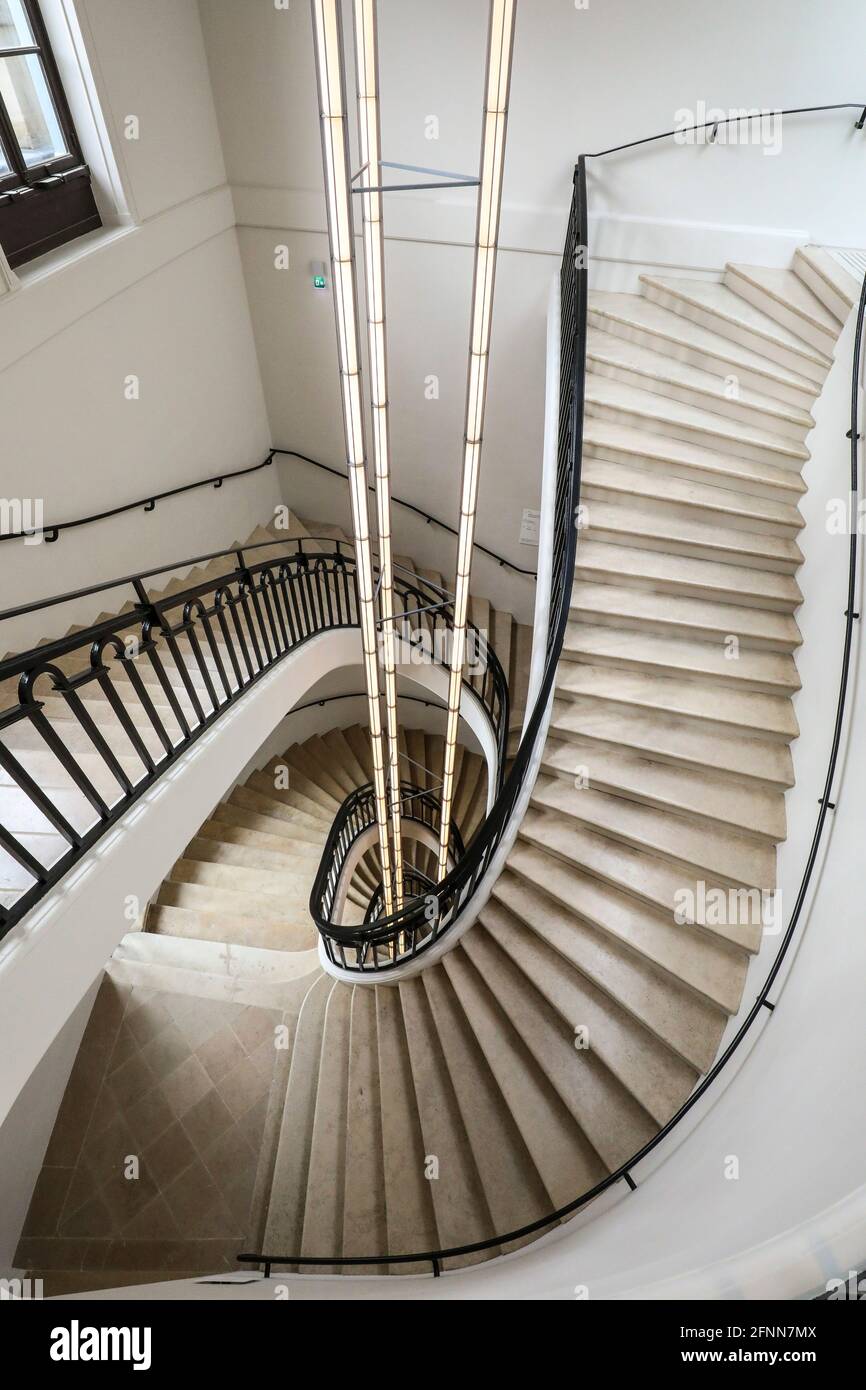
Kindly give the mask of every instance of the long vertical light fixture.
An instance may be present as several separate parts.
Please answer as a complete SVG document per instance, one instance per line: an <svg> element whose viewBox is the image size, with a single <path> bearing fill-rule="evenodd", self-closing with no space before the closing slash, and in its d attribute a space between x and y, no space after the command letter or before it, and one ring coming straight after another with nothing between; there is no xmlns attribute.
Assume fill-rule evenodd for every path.
<svg viewBox="0 0 866 1390"><path fill-rule="evenodd" d="M370 377L379 554L379 588L389 773L389 786L395 903L397 911L403 906L403 861L401 835L400 773L396 669L396 639L394 616L390 486L390 450L386 355L384 253L381 183L381 155L376 0L354 0L355 42L361 172L360 177L361 194Z"/></svg>
<svg viewBox="0 0 866 1390"><path fill-rule="evenodd" d="M465 650L470 575L477 503L501 199L516 0L491 0L480 180L476 234L464 451L456 572L446 734L444 755L438 873L440 880L447 873L456 751Z"/></svg>
<svg viewBox="0 0 866 1390"><path fill-rule="evenodd" d="M331 257L348 474L356 558L356 570L374 776L374 787L385 911L391 914L394 905L380 701L374 588L368 512L360 370L360 360L342 32L339 0L311 0L320 110L325 187Z"/></svg>

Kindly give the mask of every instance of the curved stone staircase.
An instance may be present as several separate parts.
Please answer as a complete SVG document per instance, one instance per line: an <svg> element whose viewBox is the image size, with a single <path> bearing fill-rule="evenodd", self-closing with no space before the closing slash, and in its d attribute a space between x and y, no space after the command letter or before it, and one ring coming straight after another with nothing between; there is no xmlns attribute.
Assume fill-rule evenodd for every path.
<svg viewBox="0 0 866 1390"><path fill-rule="evenodd" d="M246 1248L322 1257L421 1252L491 1240L569 1202L631 1157L673 1114L714 1059L727 1021L739 1008L749 960L761 940L762 896L775 886L775 847L785 836L784 791L791 785L796 665L801 476L811 415L856 284L824 251L804 247L788 272L731 265L722 283L643 276L640 294L591 294L582 498L585 508L568 627L541 771L513 848L477 923L440 962L399 983L345 985L320 971L315 954L225 944L232 913L214 914L214 939L178 942L180 921L208 936L185 903L158 898L146 933L126 938L110 969L133 989L228 990L278 1008L286 1045L271 1052L244 1230ZM300 797L285 822L332 808L361 753L344 730L294 758ZM269 813L231 793L232 820L215 813L202 845L226 844L224 828L271 834L236 815ZM510 1246L444 1261L446 1268L496 1255ZM41 1250L24 1240L20 1261L36 1267ZM369 1272L410 1273L430 1267L406 1264ZM314 854L300 857L312 878Z"/></svg>
<svg viewBox="0 0 866 1390"><path fill-rule="evenodd" d="M310 891L334 817L348 794L373 780L368 732L358 724L298 742L251 774L220 803L168 875L146 917L144 930L172 936L221 941L285 951L309 949L319 940L309 912ZM487 779L485 760L460 745L453 814L465 838L473 834L486 811ZM440 780L444 746L442 736L401 728L401 774L422 788L435 787ZM377 847L366 852L351 879L344 923L359 922L381 880ZM404 857L406 870L431 871L430 848L407 838Z"/></svg>

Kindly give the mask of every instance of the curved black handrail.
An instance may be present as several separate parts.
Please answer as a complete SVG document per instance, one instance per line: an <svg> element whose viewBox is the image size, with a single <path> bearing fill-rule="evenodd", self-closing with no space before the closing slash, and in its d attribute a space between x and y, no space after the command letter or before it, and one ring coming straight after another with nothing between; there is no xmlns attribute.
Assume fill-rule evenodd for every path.
<svg viewBox="0 0 866 1390"><path fill-rule="evenodd" d="M24 835L0 823L0 849L16 863L20 882L15 900L0 907L0 938L51 890L148 788L252 685L291 652L320 632L360 626L355 556L351 544L304 537L270 542L183 561L186 568L215 559L230 561L223 573L163 597L150 597L144 582L181 566L175 564L25 606L30 613L86 595L121 590L114 600L120 608L127 584L135 600L124 611L0 662L0 768L30 804L46 832L39 858ZM439 665L438 639L450 636L453 602L440 587L402 569L394 577L395 614L404 658ZM493 730L497 751L497 778L502 776L508 732L508 689L504 672L485 636L473 627L472 643L477 655L476 674L463 683L467 699L477 698ZM40 787L25 765L28 758L1 736L18 726L27 728L25 743L55 758L79 793L77 815L61 810L59 793ZM108 739L88 708L88 694L110 705L116 735ZM45 700L55 701L63 721L59 728Z"/></svg>
<svg viewBox="0 0 866 1390"><path fill-rule="evenodd" d="M855 124L854 129L862 130L866 121L866 102L828 104L799 108L776 109L768 108L761 111L737 112L729 116L655 134L582 156L587 159L598 159L639 147L703 130L717 131L719 127L755 120L761 121L768 116L789 116L848 110L858 110L861 114Z"/></svg>
<svg viewBox="0 0 866 1390"><path fill-rule="evenodd" d="M391 503L413 513L422 519L427 525L433 525L455 537L459 534L456 528L414 504L392 494ZM537 578L537 571L520 567L497 552L485 546L476 540L473 544L473 548L496 562L499 566L525 577ZM273 453L295 458L345 481L345 471L324 463L296 450L281 448L274 448ZM367 491L375 493L374 487L370 484Z"/></svg>
<svg viewBox="0 0 866 1390"><path fill-rule="evenodd" d="M433 1250L357 1256L316 1256L262 1252L238 1254L238 1263L263 1265L266 1278L274 1265L359 1267L430 1263L434 1277L440 1276L442 1261L495 1250L539 1233L571 1216L623 1180L630 1191L637 1187L631 1171L655 1150L694 1108L730 1061L753 1026L762 1009L773 1010L769 997L791 945L808 895L831 801L846 713L854 624L861 616L856 608L857 592L858 539L855 509L850 531L847 599L837 707L827 768L814 833L790 920L765 980L745 1018L718 1059L672 1117L632 1157L583 1194L535 1221L485 1240ZM576 287L583 292L582 324L573 357L561 352L560 450L564 435L573 439L579 498L580 434L575 439L570 421L582 419L586 342L585 277ZM850 410L850 478L852 499L860 499L861 482L858 465L858 445L862 437L859 420L859 387L864 363L864 322L866 318L866 282L864 278L857 310L852 368ZM587 253L585 160L650 142L645 139L592 156L580 155L576 169L570 228L574 220L576 200L583 205L578 213L579 238L575 246ZM849 108L845 106L804 108L779 113L786 114ZM571 363L571 387L563 386L563 361ZM866 120L866 103L855 127L862 129ZM569 242L567 238L562 280L565 285Z"/></svg>
<svg viewBox="0 0 866 1390"><path fill-rule="evenodd" d="M58 540L61 533L120 515L133 510L154 511L157 502L178 496L205 487L221 488L224 482L260 471L271 464L276 451L272 450L267 458L256 465L215 475L157 493L152 493L143 498L73 520L16 532L0 533L0 542L25 539L39 534L45 543L52 543Z"/></svg>
<svg viewBox="0 0 866 1390"><path fill-rule="evenodd" d="M337 939L344 928L331 920L339 887L349 857L359 838L377 825L375 789L371 782L352 790L342 803L330 828L309 899L310 912L320 932ZM441 822L441 799L432 791L415 783L404 781L400 784L401 819L423 826L438 838ZM465 852L459 827L453 819L450 832L454 859L459 860ZM364 921L374 920L369 909ZM406 897L416 896L406 889Z"/></svg>
<svg viewBox="0 0 866 1390"><path fill-rule="evenodd" d="M293 457L345 481L345 471L324 463L298 451L274 447L263 461L249 467L209 476L89 515L71 520L13 532L0 533L0 542L27 539L40 534L46 544L55 543L62 533L133 511L153 512L158 502L176 497L206 487L221 488L225 482L255 473L271 465L276 455ZM392 503L414 513L428 523L456 537L458 533L454 527L414 504L392 495ZM473 548L493 560L499 565L525 577L536 578L536 571L520 567L505 557L476 541ZM368 489L372 494L375 490L372 485Z"/></svg>

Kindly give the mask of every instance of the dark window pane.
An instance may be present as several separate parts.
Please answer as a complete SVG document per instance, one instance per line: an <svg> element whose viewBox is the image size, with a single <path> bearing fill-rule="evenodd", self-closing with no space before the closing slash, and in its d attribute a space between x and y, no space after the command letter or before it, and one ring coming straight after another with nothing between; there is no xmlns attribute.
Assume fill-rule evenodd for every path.
<svg viewBox="0 0 866 1390"><path fill-rule="evenodd" d="M67 154L68 150L40 60L36 55L0 58L0 92L26 165L34 167Z"/></svg>

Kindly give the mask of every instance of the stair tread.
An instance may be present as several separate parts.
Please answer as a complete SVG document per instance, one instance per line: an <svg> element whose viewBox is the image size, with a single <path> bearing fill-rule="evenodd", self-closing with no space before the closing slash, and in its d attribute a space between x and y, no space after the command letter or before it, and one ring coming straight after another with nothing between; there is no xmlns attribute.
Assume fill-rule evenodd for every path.
<svg viewBox="0 0 866 1390"><path fill-rule="evenodd" d="M379 987L374 989L377 1024L377 1057L380 1075L388 1080L380 1089L382 1105L381 1116L388 1251L397 1254L437 1248L437 1232L431 1192L432 1184L425 1176L425 1151L404 1028L399 990ZM394 1272L417 1273L417 1266L392 1266Z"/></svg>
<svg viewBox="0 0 866 1390"><path fill-rule="evenodd" d="M812 396L818 395L819 387L813 380L773 361L756 351L679 314L649 299L645 295L614 292L592 292L589 301L590 314L608 323L629 326L653 333L676 348L691 348L741 370L748 370L773 384L785 386Z"/></svg>
<svg viewBox="0 0 866 1390"><path fill-rule="evenodd" d="M821 377L831 364L831 359L765 313L737 295L728 287L718 282L641 274L640 279L643 285L666 291L681 301L712 313L718 320L742 329L788 351L800 359L800 369L804 375Z"/></svg>
<svg viewBox="0 0 866 1390"><path fill-rule="evenodd" d="M674 977L658 969L616 939L601 933L529 880L505 871L494 886L494 897L592 981L699 1072L710 1066L724 1026L724 1015Z"/></svg>
<svg viewBox="0 0 866 1390"><path fill-rule="evenodd" d="M570 966L546 940L527 930L505 906L492 898L481 913L481 925L572 1029L579 1019L594 1053L659 1125L664 1124L693 1088L698 1073L589 979Z"/></svg>
<svg viewBox="0 0 866 1390"><path fill-rule="evenodd" d="M229 918L233 945L256 947L284 952L308 952L315 947L315 932L309 923L300 920L292 921L269 922L260 917L245 917L232 911ZM173 937L188 937L198 940L223 944L226 936L226 919L209 909L159 903L152 907L148 916L148 931Z"/></svg>
<svg viewBox="0 0 866 1390"><path fill-rule="evenodd" d="M638 466L643 463L690 470L688 475L699 474L702 481L720 486L745 490L755 487L791 498L805 493L806 485L797 470L784 466L728 454L688 440L682 440L612 421L590 416L585 421L583 434L584 450L588 457L597 457L600 450L606 450L628 459Z"/></svg>
<svg viewBox="0 0 866 1390"><path fill-rule="evenodd" d="M795 619L788 614L683 595L577 580L572 587L571 612L596 622L606 618L625 627L667 628L678 635L720 639L733 634L740 638L741 644L792 651L801 644L802 639Z"/></svg>
<svg viewBox="0 0 866 1390"><path fill-rule="evenodd" d="M184 858L247 869L261 869L266 872L301 874L312 865L318 864L320 853L316 846L297 841L285 849L264 846L257 842L249 843L245 841L238 843L216 834L212 836L204 834L201 829L185 849Z"/></svg>
<svg viewBox="0 0 866 1390"><path fill-rule="evenodd" d="M746 957L726 944L680 925L676 921L599 878L582 875L576 868L520 840L508 861L508 871L544 892L605 935L614 937L638 958L643 958L690 990L706 1003L731 1014L738 1007L747 965Z"/></svg>
<svg viewBox="0 0 866 1390"><path fill-rule="evenodd" d="M795 254L795 265L799 257L813 270L835 295L847 304L848 310L852 309L857 302L861 291L861 284L828 249L817 245L809 245L798 248Z"/></svg>
<svg viewBox="0 0 866 1390"><path fill-rule="evenodd" d="M348 1063L345 1170L342 1223L342 1253L347 1256L361 1256L387 1248L386 1196L384 1182L384 1163L381 1138L381 1091L377 1044L376 1004L373 991L357 985L351 992Z"/></svg>
<svg viewBox="0 0 866 1390"><path fill-rule="evenodd" d="M342 1254L347 1135L349 1055L351 988L336 982L331 989L325 1011L303 1214L301 1254L317 1256L329 1252ZM323 1266L323 1272L338 1272L339 1266Z"/></svg>
<svg viewBox="0 0 866 1390"><path fill-rule="evenodd" d="M756 266L742 263L728 263L726 270L764 292L788 310L827 335L829 341L828 352L838 336L841 327L840 322L799 277L793 269Z"/></svg>
<svg viewBox="0 0 866 1390"><path fill-rule="evenodd" d="M487 1240L495 1235L472 1153L466 1136L422 981L417 977L401 982L398 987L425 1154L437 1157L440 1173L448 1173L448 1181L430 1181L439 1248Z"/></svg>
<svg viewBox="0 0 866 1390"><path fill-rule="evenodd" d="M802 594L794 577L786 574L723 562L581 538L577 547L576 578L587 577L597 574L611 574L619 584L631 579L647 581L660 587L676 587L709 597L730 595L733 602L759 604L785 611L793 611L802 601Z"/></svg>
<svg viewBox="0 0 866 1390"><path fill-rule="evenodd" d="M545 1216L550 1209L548 1195L512 1116L490 1073L486 1060L445 970L433 968L424 972L423 982L461 1117L495 1231L508 1231Z"/></svg>
<svg viewBox="0 0 866 1390"><path fill-rule="evenodd" d="M597 406L625 413L638 429L644 419L660 425L682 427L706 437L709 447L724 448L741 443L767 452L780 460L789 460L794 467L806 461L811 457L805 446L785 436L725 415L604 376L588 373L586 380L586 401L589 415Z"/></svg>
<svg viewBox="0 0 866 1390"><path fill-rule="evenodd" d="M691 517L684 517L668 512L656 512L620 501L614 502L593 500L586 504L586 518L582 530L589 539L601 539L607 534L616 537L627 536L632 539L623 542L643 548L663 549L672 554L695 552L694 558L717 559L721 562L776 569L780 572L794 572L804 559L797 542L789 538L750 530L742 530Z"/></svg>
<svg viewBox="0 0 866 1390"><path fill-rule="evenodd" d="M762 937L764 904L753 896L738 913L718 913L714 896L696 894L687 904L682 892L688 885L679 866L661 857L611 838L588 827L581 827L544 808L530 806L521 825L520 838L538 849L563 860L581 873L594 877L653 906L664 915L694 926L747 952L757 952ZM717 895L720 889L727 894L727 889L709 879L707 888Z"/></svg>
<svg viewBox="0 0 866 1390"><path fill-rule="evenodd" d="M548 739L542 754L541 767L544 772L563 778L573 787L579 777L582 786L628 799L663 811L749 833L772 844L785 839L786 825L783 793L715 774L712 769L679 767L641 755L637 750L601 748L597 743L575 739L561 740L555 737Z"/></svg>
<svg viewBox="0 0 866 1390"><path fill-rule="evenodd" d="M728 659L723 644L631 630L620 631L613 627L580 621L567 623L563 646L563 658L587 660L595 664L604 662L656 670L676 676L693 676L727 685L746 686L772 693L791 693L801 687L795 662L790 655L743 648L736 659ZM725 700L724 691L716 688L716 699Z"/></svg>
<svg viewBox="0 0 866 1390"><path fill-rule="evenodd" d="M257 831L266 835L271 839L290 843L296 838L311 844L323 846L326 835L326 828L323 824L299 813L296 819L292 820L230 800L216 807L212 819L225 825Z"/></svg>
<svg viewBox="0 0 866 1390"><path fill-rule="evenodd" d="M221 863L208 860L182 857L172 868L169 876L173 882L188 882L236 891L246 891L255 900L256 906L270 898L276 897L286 904L302 910L306 908L309 886L308 877L298 868L285 870L250 868L232 863Z"/></svg>
<svg viewBox="0 0 866 1390"><path fill-rule="evenodd" d="M672 387L698 395L708 410L716 404L725 410L727 382L725 376L711 372L687 362L594 327L589 327L587 358L593 372L597 371L599 364L622 369L646 379L648 389ZM742 409L766 418L764 427L768 428L781 421L809 430L815 423L807 410L739 384L736 400Z"/></svg>
<svg viewBox="0 0 866 1390"><path fill-rule="evenodd" d="M728 690L724 703L720 704L718 688L701 682L667 677L658 674L575 662L562 664L557 672L556 691L563 696L599 696L613 704L654 711L702 722L706 726L719 725L731 732L754 733L789 741L797 737L799 730L791 702L788 698L749 690Z"/></svg>
<svg viewBox="0 0 866 1390"><path fill-rule="evenodd" d="M694 722L650 710L630 709L611 703L602 697L578 697L570 700L555 699L549 733L560 739L588 739L678 765L707 769L741 778L757 780L784 790L793 785L793 765L788 744L744 737L739 733L726 734L717 729L706 731Z"/></svg>
<svg viewBox="0 0 866 1390"><path fill-rule="evenodd" d="M507 954L500 950L489 933L471 933L464 939L463 948L497 999L503 1012L512 1019L522 1040L608 1171L612 1171L650 1140L657 1127L648 1114L608 1071L591 1049L576 1050L573 1027L563 1021L542 994L534 990Z"/></svg>
<svg viewBox="0 0 866 1390"><path fill-rule="evenodd" d="M577 1126L556 1091L540 1078L537 1061L522 1044L519 1034L460 945L445 957L443 964L502 1095L517 1126L554 1207L564 1206L577 1192L586 1191L607 1175L604 1164Z"/></svg>
<svg viewBox="0 0 866 1390"><path fill-rule="evenodd" d="M293 1253L301 1249L304 1219L304 1211L321 1056L325 1013L334 984L330 976L322 973L305 994L298 1018L292 1050L285 1102L279 1130L269 1191L264 1234L264 1247Z"/></svg>
<svg viewBox="0 0 866 1390"><path fill-rule="evenodd" d="M664 476L654 472L590 457L582 468L582 496L592 497L597 490L605 489L617 496L630 497L646 502L687 507L717 514L734 525L743 520L764 525L783 527L793 532L801 530L806 524L797 506L789 502L670 475Z"/></svg>
<svg viewBox="0 0 866 1390"><path fill-rule="evenodd" d="M746 886L768 891L775 888L775 848L751 837L731 830L699 823L622 798L591 790L576 790L563 780L542 775L537 780L531 799L533 805L557 811L586 826L682 864L686 868L735 887Z"/></svg>

